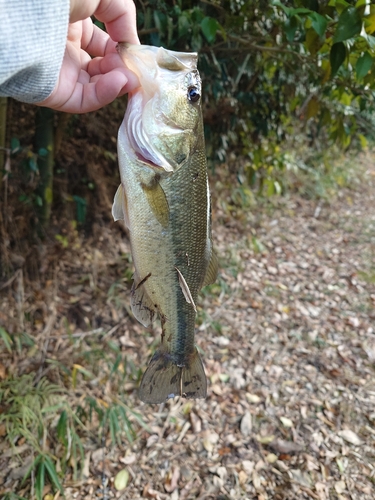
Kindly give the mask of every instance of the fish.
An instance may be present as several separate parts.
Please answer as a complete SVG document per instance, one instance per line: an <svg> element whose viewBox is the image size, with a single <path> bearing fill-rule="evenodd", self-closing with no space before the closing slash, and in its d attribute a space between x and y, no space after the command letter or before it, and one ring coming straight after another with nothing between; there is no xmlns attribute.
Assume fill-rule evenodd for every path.
<svg viewBox="0 0 375 500"><path fill-rule="evenodd" d="M134 267L133 284L131 292L131 308L136 319L147 328L159 317L161 325L161 342L151 359L140 383L139 396L144 403L158 404L177 396L193 399L205 398L207 393L207 381L203 364L195 343L195 324L198 295L201 288L216 281L218 261L213 248L211 232L211 207L206 160L202 108L202 83L197 67L197 54L171 51L161 47L120 43L117 49L126 67L138 76L140 86L129 94L126 112L118 133L118 154L121 183L115 195L112 211L114 220L123 220L128 230Z"/></svg>

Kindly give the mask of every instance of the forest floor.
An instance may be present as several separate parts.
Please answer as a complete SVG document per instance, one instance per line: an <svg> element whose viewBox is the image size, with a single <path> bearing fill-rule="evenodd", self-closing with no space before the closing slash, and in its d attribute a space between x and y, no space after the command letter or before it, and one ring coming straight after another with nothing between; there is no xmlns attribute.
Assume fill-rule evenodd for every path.
<svg viewBox="0 0 375 500"><path fill-rule="evenodd" d="M176 399L157 406L140 403L137 394L138 379L159 339L158 328L145 330L132 318L129 305L132 269L127 236L113 224L95 228L92 236L84 240L74 227L46 249L45 263L52 271L44 282L25 280L20 268L0 295L0 324L13 340L19 331L25 332L17 348L11 346L0 351L0 381L32 378L33 386L43 391L42 380L56 384L67 393L42 398L45 418L50 421L37 445L54 459L68 499L216 499L299 500L304 499L371 500L375 499L375 164L373 155L362 159L360 182L342 190L328 202L314 201L292 194L228 212L225 197L217 198L214 178L213 237L221 265L218 281L203 291L199 306L196 341L202 352L209 383L207 400L191 401ZM38 487L38 477L21 481L37 454L29 436L15 433L12 449L6 439L9 428L3 423L0 429L0 496L12 492L30 499ZM15 403L8 396L13 391L22 396L22 389L9 387L0 405L2 415ZM45 500L60 499L47 480L43 492ZM117 425L129 433L115 437ZM66 423L59 417L63 408L66 416Z"/></svg>

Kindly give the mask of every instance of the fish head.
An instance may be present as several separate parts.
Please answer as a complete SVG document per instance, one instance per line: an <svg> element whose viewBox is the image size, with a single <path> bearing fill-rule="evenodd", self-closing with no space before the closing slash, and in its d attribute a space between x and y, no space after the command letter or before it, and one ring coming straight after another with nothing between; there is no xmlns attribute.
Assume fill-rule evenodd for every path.
<svg viewBox="0 0 375 500"><path fill-rule="evenodd" d="M203 126L201 106L201 82L197 67L197 54L176 52L157 47L119 43L117 49L124 63L139 78L140 86L130 93L124 124L130 144L139 159L152 167L171 172L178 170L189 158L196 149L198 140L203 140Z"/></svg>

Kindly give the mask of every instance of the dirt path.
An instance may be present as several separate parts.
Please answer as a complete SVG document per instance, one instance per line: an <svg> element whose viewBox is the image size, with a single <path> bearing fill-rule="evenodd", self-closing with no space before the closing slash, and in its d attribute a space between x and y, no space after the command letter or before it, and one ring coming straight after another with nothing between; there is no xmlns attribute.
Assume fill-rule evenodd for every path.
<svg viewBox="0 0 375 500"><path fill-rule="evenodd" d="M371 164L364 183L353 190L347 190L330 205L307 201L294 196L256 209L237 219L225 215L219 205L215 211L214 235L223 270L217 284L206 290L200 305L198 338L210 382L208 400L195 402L176 400L157 407L140 404L134 390L135 384L127 383L129 405L134 404L150 428L150 432L141 430L133 445L100 449L88 441L86 451L88 478L78 484L67 483L67 499L116 498L136 500L140 498L171 499L238 499L279 500L306 499L373 500L375 493L375 178L375 166ZM105 293L96 295L95 314L101 316L101 325L113 341L121 346L135 366L144 369L153 341L152 333L141 337L142 328L129 320L123 305L116 308L116 299L128 300L128 290L116 297L108 292L113 276L110 266L121 266L119 255L126 245L125 240L108 250L105 237L98 250L86 249L87 270L97 258L96 283ZM69 279L56 293L62 301L86 267L84 263L70 271L73 263L59 270ZM116 492L112 478L124 467L130 473L130 482L124 491ZM76 303L84 310L90 302L87 291L80 289L77 293L87 293ZM100 492L104 456L106 494ZM116 314L121 328L112 332ZM66 313L57 308L56 319ZM103 392L115 389L106 385Z"/></svg>

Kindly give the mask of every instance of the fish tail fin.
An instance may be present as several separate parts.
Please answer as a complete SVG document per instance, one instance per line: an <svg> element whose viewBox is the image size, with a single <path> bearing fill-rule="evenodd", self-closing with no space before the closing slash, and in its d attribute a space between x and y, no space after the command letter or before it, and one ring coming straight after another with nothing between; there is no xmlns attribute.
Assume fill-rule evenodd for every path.
<svg viewBox="0 0 375 500"><path fill-rule="evenodd" d="M156 404L164 402L168 399L178 396L193 399L205 398L207 391L207 381L202 361L196 348L195 347L193 353L188 356L184 365L177 365L175 361L169 352L162 349L156 351L149 364L143 376L139 390L139 397L143 402Z"/></svg>

